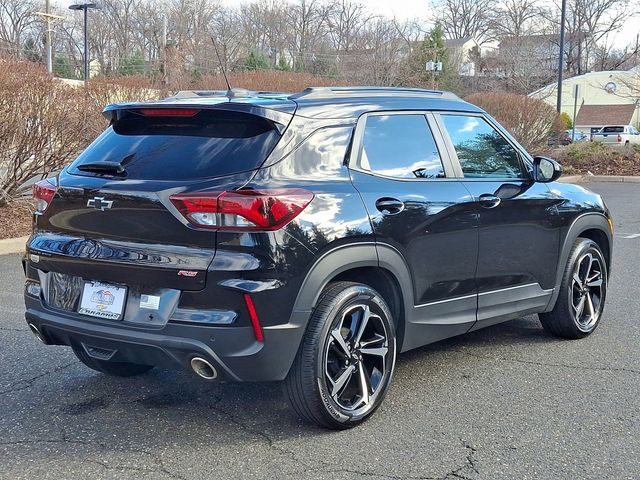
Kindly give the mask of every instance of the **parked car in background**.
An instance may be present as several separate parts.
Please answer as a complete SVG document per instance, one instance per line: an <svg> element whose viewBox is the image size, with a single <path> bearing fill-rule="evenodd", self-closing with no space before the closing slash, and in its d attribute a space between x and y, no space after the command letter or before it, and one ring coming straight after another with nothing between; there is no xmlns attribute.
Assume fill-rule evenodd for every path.
<svg viewBox="0 0 640 480"><path fill-rule="evenodd" d="M575 339L592 334L603 316L612 251L612 222L602 198L582 187L556 182L563 168L551 159L532 156L487 113L447 92L396 88L311 88L296 94L235 91L193 95L149 103L115 104L104 109L111 125L59 176L36 183L34 227L24 260L26 319L33 333L45 344L70 346L80 361L93 370L115 376L141 375L156 366L186 368L208 381L283 381L292 407L306 420L335 430L355 426L371 415L380 405L391 383L397 353L529 314L538 314L544 328L554 336Z"/></svg>
<svg viewBox="0 0 640 480"><path fill-rule="evenodd" d="M574 133L573 129L569 129L553 135L548 138L547 142L549 146L565 146L570 144L588 140L589 136L577 130Z"/></svg>
<svg viewBox="0 0 640 480"><path fill-rule="evenodd" d="M570 129L565 131L565 132L568 137L570 141L570 143L576 143L589 140L589 136L578 130L573 131L573 129Z"/></svg>
<svg viewBox="0 0 640 480"><path fill-rule="evenodd" d="M592 135L591 141L598 141L611 146L627 146L636 144L640 145L640 132L635 127L627 125L627 126L614 125L612 126L605 126L600 129L600 131Z"/></svg>

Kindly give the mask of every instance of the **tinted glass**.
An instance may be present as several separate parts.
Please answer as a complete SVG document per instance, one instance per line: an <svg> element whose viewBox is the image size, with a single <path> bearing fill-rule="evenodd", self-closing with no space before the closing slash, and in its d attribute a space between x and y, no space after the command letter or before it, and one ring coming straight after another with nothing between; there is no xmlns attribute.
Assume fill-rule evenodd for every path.
<svg viewBox="0 0 640 480"><path fill-rule="evenodd" d="M609 127L606 127L602 129L601 133L623 133L624 131L624 127L620 126L613 126Z"/></svg>
<svg viewBox="0 0 640 480"><path fill-rule="evenodd" d="M362 154L359 167L382 175L399 178L433 178L444 177L444 169L435 142L424 115L391 115L367 117L364 134Z"/></svg>
<svg viewBox="0 0 640 480"><path fill-rule="evenodd" d="M465 178L522 178L523 176L519 159L516 151L497 130L481 117L457 115L443 115L442 119L448 132L459 159L462 169Z"/></svg>
<svg viewBox="0 0 640 480"><path fill-rule="evenodd" d="M73 174L91 175L95 173L77 170L76 166L97 162L119 162L126 170L126 177L135 179L182 180L222 176L259 167L279 140L280 136L272 123L264 118L242 113L217 110L201 110L197 115L190 117L147 117L135 112L126 112L93 142L76 160L69 169Z"/></svg>

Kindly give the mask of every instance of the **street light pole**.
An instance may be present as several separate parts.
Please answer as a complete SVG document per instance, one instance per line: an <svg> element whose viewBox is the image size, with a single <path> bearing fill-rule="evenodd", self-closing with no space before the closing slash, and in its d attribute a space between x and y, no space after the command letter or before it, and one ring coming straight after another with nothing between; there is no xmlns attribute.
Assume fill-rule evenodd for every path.
<svg viewBox="0 0 640 480"><path fill-rule="evenodd" d="M566 12L566 0L562 0L561 11L560 36L559 49L558 75L557 98L557 104L556 108L558 113L562 112L561 111L562 101L562 86L563 78L564 56L565 34Z"/></svg>
<svg viewBox="0 0 640 480"><path fill-rule="evenodd" d="M83 79L86 86L89 79L89 58L88 35L88 10L91 8L97 8L96 3L82 3L78 4L73 4L69 6L69 9L76 10L83 10L84 37L84 52Z"/></svg>

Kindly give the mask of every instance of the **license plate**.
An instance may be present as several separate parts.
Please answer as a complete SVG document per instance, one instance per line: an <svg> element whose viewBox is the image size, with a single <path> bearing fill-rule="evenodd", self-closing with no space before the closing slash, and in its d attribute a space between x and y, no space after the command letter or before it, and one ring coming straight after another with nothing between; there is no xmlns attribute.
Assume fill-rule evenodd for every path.
<svg viewBox="0 0 640 480"><path fill-rule="evenodd" d="M95 317L113 320L118 320L122 317L127 291L126 287L118 286L95 281L90 282L85 282L78 313Z"/></svg>

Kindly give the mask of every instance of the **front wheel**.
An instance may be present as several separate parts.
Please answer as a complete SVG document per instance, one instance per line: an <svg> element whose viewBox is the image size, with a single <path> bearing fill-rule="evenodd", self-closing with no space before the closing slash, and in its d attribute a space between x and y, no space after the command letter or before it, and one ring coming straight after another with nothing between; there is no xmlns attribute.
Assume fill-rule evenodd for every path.
<svg viewBox="0 0 640 480"><path fill-rule="evenodd" d="M601 319L605 303L608 276L607 267L603 254L597 243L585 238L578 238L572 248L564 274L556 304L553 310L539 315L542 324L545 329L554 335L572 339L582 338L593 332Z"/></svg>
<svg viewBox="0 0 640 480"><path fill-rule="evenodd" d="M390 310L382 296L369 286L351 282L333 282L324 290L310 319L308 327L291 370L285 381L285 385L290 403L296 412L305 420L330 429L346 429L361 423L379 407L390 385L396 358L395 330Z"/></svg>

